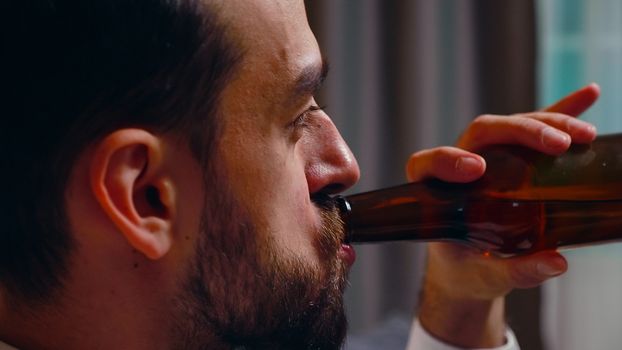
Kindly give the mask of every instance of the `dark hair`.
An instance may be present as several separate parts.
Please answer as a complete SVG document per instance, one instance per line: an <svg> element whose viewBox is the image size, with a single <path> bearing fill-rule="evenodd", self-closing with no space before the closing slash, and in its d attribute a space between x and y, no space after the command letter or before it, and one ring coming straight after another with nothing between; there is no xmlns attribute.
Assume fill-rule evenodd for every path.
<svg viewBox="0 0 622 350"><path fill-rule="evenodd" d="M184 138L202 165L211 157L218 134L217 104L220 93L233 72L239 54L228 39L225 28L218 21L217 14L201 0L14 0L3 2L0 17L2 34L0 60L0 112L3 125L0 136L3 192L0 237L0 285L12 298L43 302L61 287L70 263L69 258L75 243L68 230L65 209L65 187L74 162L85 148L111 131L125 127L142 127L154 132L175 132Z"/></svg>

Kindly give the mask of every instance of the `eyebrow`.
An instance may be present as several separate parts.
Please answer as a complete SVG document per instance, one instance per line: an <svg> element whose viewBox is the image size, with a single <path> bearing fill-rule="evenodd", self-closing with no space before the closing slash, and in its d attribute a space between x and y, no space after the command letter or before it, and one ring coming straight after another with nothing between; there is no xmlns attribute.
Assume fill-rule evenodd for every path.
<svg viewBox="0 0 622 350"><path fill-rule="evenodd" d="M304 96L314 95L317 93L328 74L329 70L329 64L326 58L322 57L322 61L317 64L312 64L304 68L299 74L294 84L292 91L292 97L297 98Z"/></svg>

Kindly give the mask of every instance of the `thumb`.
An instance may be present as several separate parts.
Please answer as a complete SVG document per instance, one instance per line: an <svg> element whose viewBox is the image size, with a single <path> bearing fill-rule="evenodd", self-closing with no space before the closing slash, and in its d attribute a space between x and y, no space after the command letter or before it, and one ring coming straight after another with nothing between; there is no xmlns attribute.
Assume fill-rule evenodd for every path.
<svg viewBox="0 0 622 350"><path fill-rule="evenodd" d="M545 251L529 255L507 259L507 268L509 284L515 288L529 288L537 286L549 279L563 274L567 269L567 261L562 255L555 251Z"/></svg>

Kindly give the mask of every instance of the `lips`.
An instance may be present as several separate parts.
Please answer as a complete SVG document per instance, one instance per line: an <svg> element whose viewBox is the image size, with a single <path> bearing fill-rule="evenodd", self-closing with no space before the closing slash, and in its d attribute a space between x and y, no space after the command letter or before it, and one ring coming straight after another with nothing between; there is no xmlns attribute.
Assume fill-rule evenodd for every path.
<svg viewBox="0 0 622 350"><path fill-rule="evenodd" d="M339 256L342 261L349 267L351 267L354 263L356 259L356 253L354 249L351 245L343 243L342 242L339 252Z"/></svg>

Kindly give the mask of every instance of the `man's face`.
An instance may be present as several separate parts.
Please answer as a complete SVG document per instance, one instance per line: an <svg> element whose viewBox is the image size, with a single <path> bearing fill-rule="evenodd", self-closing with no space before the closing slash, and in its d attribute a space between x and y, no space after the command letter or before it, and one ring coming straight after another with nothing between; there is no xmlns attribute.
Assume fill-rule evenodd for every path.
<svg viewBox="0 0 622 350"><path fill-rule="evenodd" d="M347 269L353 262L352 250L340 244L343 237L336 210L326 196L351 186L358 180L359 172L355 159L327 115L317 108L313 95L325 72L320 51L307 23L303 1L265 1L229 0L222 3L222 17L244 53L237 72L224 91L221 102L223 131L219 146L219 169L209 172L205 181L207 203L203 219L204 233L195 264L186 285L192 295L183 301L187 307L225 342L235 345L274 348L337 348L346 332L342 298Z"/></svg>

